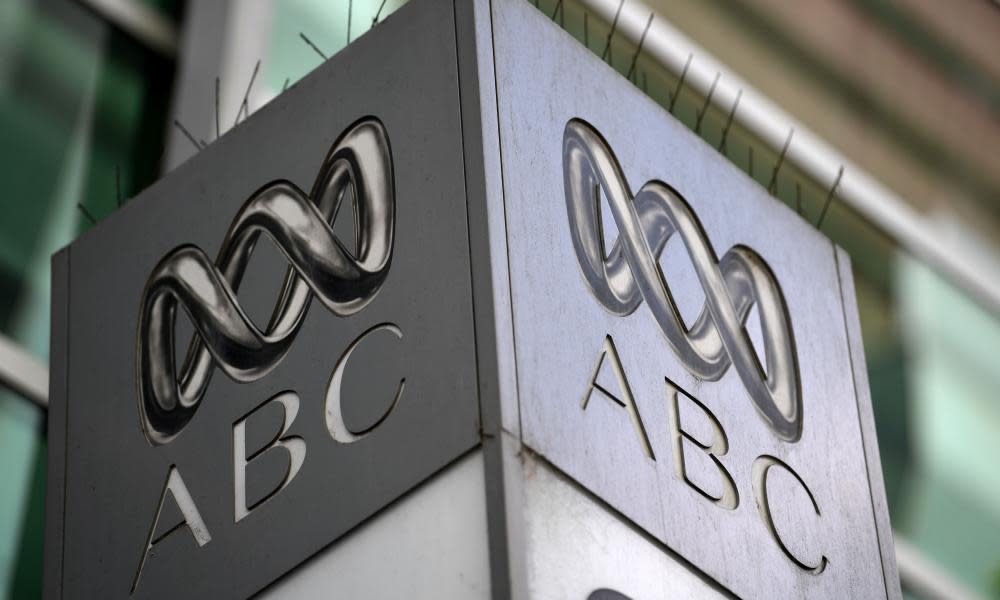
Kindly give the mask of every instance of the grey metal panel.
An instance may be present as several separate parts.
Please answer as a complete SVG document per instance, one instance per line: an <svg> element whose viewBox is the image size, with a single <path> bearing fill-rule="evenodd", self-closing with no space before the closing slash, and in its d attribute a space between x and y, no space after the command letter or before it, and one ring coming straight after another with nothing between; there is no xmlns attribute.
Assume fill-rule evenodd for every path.
<svg viewBox="0 0 1000 600"><path fill-rule="evenodd" d="M509 275L506 240L506 211L503 189L495 81L492 25L489 0L455 1L460 76L462 88L463 134L465 142L467 186L470 200L469 221L474 288L477 317L477 336L480 358L481 392L489 395L490 401L483 400L484 426L492 433L500 426L518 435L520 431Z"/></svg>
<svg viewBox="0 0 1000 600"><path fill-rule="evenodd" d="M495 597L522 599L531 598L528 587L529 581L529 563L524 495L525 482L523 468L524 450L519 438L502 429L498 436L484 439L483 444L486 461L486 480L487 490L494 489L495 498L487 497L492 503L489 516L491 543L491 551L502 549L505 553L502 564L494 563L492 574ZM503 567L504 571L496 571L498 567Z"/></svg>
<svg viewBox="0 0 1000 600"><path fill-rule="evenodd" d="M70 249L66 247L52 257L52 292L50 333L49 400L47 415L47 451L46 508L43 594L47 599L62 596L65 490L65 468L68 408L67 398L68 374L68 333Z"/></svg>
<svg viewBox="0 0 1000 600"><path fill-rule="evenodd" d="M249 595L351 529L479 442L479 419L454 17L452 3L428 0L405 7L74 243L69 285L68 351L72 386L54 410L72 409L67 440L63 593L71 597L128 596L170 465L176 465L212 539L201 548L184 528L159 543L144 566L134 597L224 597ZM136 337L143 286L159 259L181 244L194 244L213 256L243 202L263 185L283 178L308 191L333 141L354 121L369 114L382 121L390 140L396 191L395 248L387 278L369 306L340 319L316 301L284 358L266 377L241 385L216 371L196 414L177 437L154 448L140 430L136 383ZM234 524L233 424L270 397L290 389L300 398L299 411L287 434L303 437L307 451L301 468L285 488ZM351 359L348 375L369 382L370 396L345 400L387 406L398 369L405 373L405 391L388 417L365 438L346 445L333 440L324 419L324 395L338 356L363 332L380 323L394 323L402 332L402 339ZM274 307L288 261L263 237L254 250L237 299L257 325L263 325ZM364 420L367 411L349 412L344 419ZM178 340L188 339L180 325Z"/></svg>
<svg viewBox="0 0 1000 600"><path fill-rule="evenodd" d="M882 567L888 597L892 599L902 598L899 573L896 561L896 553L891 526L875 426L875 422L860 324L858 313L857 299L849 255L839 246L836 250L836 258L840 274L841 294L843 301L847 337L850 347L852 372L857 400L859 420L863 439L869 484L881 553Z"/></svg>
<svg viewBox="0 0 1000 600"><path fill-rule="evenodd" d="M491 584L492 596L496 598L525 597L524 585L522 527L508 500L513 489L519 489L520 476L519 469L512 472L508 449L512 445L503 430L520 432L516 392L517 386L506 248L506 227L501 172L490 6L488 0L455 1L459 73L460 77L471 256L476 325L477 357L485 468L485 484L488 513Z"/></svg>
<svg viewBox="0 0 1000 600"><path fill-rule="evenodd" d="M833 245L762 189L526 3L509 0L493 0L494 36L522 433L525 443L735 594L750 597L886 597L865 455L851 364ZM695 378L673 352L645 302L626 317L604 309L588 288L573 246L563 180L563 130L574 117L585 120L601 134L616 155L626 184L635 191L652 179L668 183L687 199L707 238L703 242L720 256L732 247L749 247L761 257L782 291L794 340L802 402L802 436L792 443L774 434L750 399L747 379L730 368L716 382ZM666 377L691 394L715 414L728 436L729 451L719 459L731 475L741 500L733 511L718 507L677 477ZM752 485L752 466L758 456L774 457L793 467L808 486L822 514L817 517L806 493L794 483L774 484L773 509L779 514L778 532L795 554L817 560L822 553L830 561L819 575L800 569L784 555L760 516ZM607 334L613 338L645 429L641 434L627 412L611 402L594 401L582 410ZM679 241L667 246L660 261L685 323L692 324L707 295ZM692 445L687 445L688 471L704 485L719 484L716 468ZM762 358L762 336L755 307L745 328ZM707 424L695 422L696 413L682 414L685 425L705 440Z"/></svg>
<svg viewBox="0 0 1000 600"><path fill-rule="evenodd" d="M525 532L530 578L530 597L542 599L569 598L595 600L601 596L591 595L600 590L611 590L633 600L672 599L718 599L734 597L685 561L665 548L531 452L526 452L516 465L524 483L522 495L516 499L525 516Z"/></svg>

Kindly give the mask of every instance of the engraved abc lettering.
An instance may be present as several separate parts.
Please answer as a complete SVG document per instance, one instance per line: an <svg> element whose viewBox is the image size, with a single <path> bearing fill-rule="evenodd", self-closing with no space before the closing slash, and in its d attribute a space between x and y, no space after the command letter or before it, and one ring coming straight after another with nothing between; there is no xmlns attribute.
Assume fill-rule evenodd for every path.
<svg viewBox="0 0 1000 600"><path fill-rule="evenodd" d="M211 542L212 537L201 516L199 511L190 494L177 467L172 465L169 469L165 483L160 495L148 537L130 589L130 594L134 593L151 550L169 536L186 527L200 548ZM181 520L165 528L160 527L160 520L169 493L181 514ZM157 536L157 530L162 532Z"/></svg>
<svg viewBox="0 0 1000 600"><path fill-rule="evenodd" d="M587 392L583 400L582 408L586 410L592 396L596 393L606 398L616 405L627 410L635 426L640 441L645 452L650 459L655 460L655 456L628 381L612 338L609 334L605 339L604 345ZM613 371L623 398L619 398L598 381L606 360L608 365Z"/></svg>
<svg viewBox="0 0 1000 600"><path fill-rule="evenodd" d="M297 393L289 390L273 396L236 420L232 425L233 445L233 480L234 524L238 524L265 503L274 498L290 485L304 464L307 448L305 438L287 434L298 416L301 400ZM200 548L208 543L211 537L176 467L172 466L159 500L151 529L146 541L144 552L134 577L130 594L135 592L150 549L185 524L190 529ZM361 430L351 430L343 420L342 409L344 400L341 385L352 354L362 343L380 332L385 332L399 339L403 338L403 329L392 323L382 323L368 329L352 341L338 359L333 370L326 395L326 415L328 431L332 441L342 444L357 443L370 434L388 419L398 405L404 390L405 378L401 379L391 403L373 424ZM287 453L288 465L280 482L259 500L248 506L247 499L247 468L267 451L280 451ZM259 448L251 448L248 456L248 425L254 417L271 406L280 406L282 419L275 433ZM184 518L165 532L157 535L160 516L169 490Z"/></svg>
<svg viewBox="0 0 1000 600"><path fill-rule="evenodd" d="M740 495L733 476L720 460L729 450L729 440L721 421L707 406L669 379L665 378L667 389L667 412L670 416L670 431L676 477L700 495L722 509L735 510L739 507ZM581 409L585 411L593 394L600 394L616 406L627 409L633 420L647 456L653 459L653 450L644 425L613 338L607 335L601 349L596 368L588 383L588 387ZM813 575L820 575L829 563L828 559L823 555L816 564L811 564L792 553L776 529L767 488L768 472L775 466L790 473L806 493L817 516L821 516L819 506L812 492L801 477L790 465L771 455L761 455L751 464L751 480L760 518L778 548L795 566ZM722 495L714 496L689 478L684 442L693 445L707 456L716 468L722 483ZM681 396L692 406L696 407L708 422L711 433L711 441L700 440L684 428L681 422L679 404ZM600 383L599 378L606 359L614 373L623 398L617 396Z"/></svg>
<svg viewBox="0 0 1000 600"><path fill-rule="evenodd" d="M239 419L233 426L234 503L234 522L238 523L255 509L274 496L290 484L302 466L306 455L306 443L300 436L281 437L288 432L298 414L300 403L299 395L292 391L285 391L264 402ZM288 465L284 478L276 488L251 506L247 505L247 487L246 472L248 464L269 450L279 448L287 452ZM258 449L254 449L251 455L247 457L246 438L246 428L248 419L265 407L276 403L282 407L282 421L278 433L271 442Z"/></svg>
<svg viewBox="0 0 1000 600"><path fill-rule="evenodd" d="M332 374L326 395L325 406L325 417L328 430L331 436L335 441L346 444L355 442L363 438L382 423L394 410L403 394L405 383L405 378L400 380L397 390L391 403L384 413L372 424L363 430L351 431L344 421L342 410L342 387L344 372L351 355L364 340L377 333L384 331L392 334L398 339L402 339L403 333L399 327L391 323L384 323L375 326L360 335L344 352L338 360Z"/></svg>
<svg viewBox="0 0 1000 600"><path fill-rule="evenodd" d="M822 555L817 563L812 566L793 554L782 539L776 528L773 520L767 486L769 472L775 468L784 470L791 474L807 495L817 516L820 516L820 509L811 491L798 473L784 462L774 456L762 455L755 460L752 467L752 481L757 506L762 520L772 537L786 557L800 568L817 575L824 571L829 562L826 556Z"/></svg>
<svg viewBox="0 0 1000 600"><path fill-rule="evenodd" d="M719 458L727 453L729 448L727 436L721 424L712 412L702 403L671 383L669 379L665 379L668 392L668 404L670 411L676 476L704 497L722 508L730 510L736 509L739 503L739 495L734 480ZM689 479L686 468L684 444L685 439L708 456L719 472L723 486L723 494L716 498ZM707 419L712 429L712 440L709 444L699 440L682 428L678 400L679 394L694 406L698 407Z"/></svg>

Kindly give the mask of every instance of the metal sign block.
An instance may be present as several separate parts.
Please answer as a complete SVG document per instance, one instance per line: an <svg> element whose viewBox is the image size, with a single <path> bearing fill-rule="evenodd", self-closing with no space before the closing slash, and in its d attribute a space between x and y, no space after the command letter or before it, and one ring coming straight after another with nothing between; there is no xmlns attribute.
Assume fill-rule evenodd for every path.
<svg viewBox="0 0 1000 600"><path fill-rule="evenodd" d="M50 513L48 594L90 598L244 596L254 593L478 444L479 434L468 239L452 6L438 1L393 19L343 52L63 251L56 259L51 472L61 507ZM415 47L385 41L422 39Z"/></svg>
<svg viewBox="0 0 1000 600"><path fill-rule="evenodd" d="M417 0L391 17L55 257L46 588L47 597L215 597L330 589L379 598L429 588L426 573L474 596L525 597L563 592L582 599L666 597L677 593L717 597L899 597L848 259L833 245L526 3L519 0ZM444 542L467 545L455 564L408 568ZM381 582L375 567L350 567L382 547L397 578ZM391 531L409 519L421 520L394 544ZM439 532L425 522L442 498Z"/></svg>
<svg viewBox="0 0 1000 600"><path fill-rule="evenodd" d="M862 429L871 417L847 255L621 77L521 2L501 2L493 20L499 121L519 407L523 443L727 589L742 597L886 597L896 585L883 564L888 533L875 518L886 510L870 489L872 439Z"/></svg>

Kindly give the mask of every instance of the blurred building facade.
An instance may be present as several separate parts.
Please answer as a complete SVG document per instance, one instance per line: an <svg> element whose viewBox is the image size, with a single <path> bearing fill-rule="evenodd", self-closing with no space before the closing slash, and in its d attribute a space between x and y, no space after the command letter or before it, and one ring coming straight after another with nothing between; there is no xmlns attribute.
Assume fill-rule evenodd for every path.
<svg viewBox="0 0 1000 600"><path fill-rule="evenodd" d="M852 257L881 451L904 591L914 597L1000 597L1000 404L995 354L1000 346L1000 6L988 0L803 0L712 0L682 3L653 0L528 0L783 201L849 251ZM0 494L0 594L30 598L40 594L46 448L44 433L49 323L49 258L53 252L233 126L398 8L405 0L269 0L265 1L13 0L0 5L0 135L5 187L0 224L0 460L6 478Z"/></svg>

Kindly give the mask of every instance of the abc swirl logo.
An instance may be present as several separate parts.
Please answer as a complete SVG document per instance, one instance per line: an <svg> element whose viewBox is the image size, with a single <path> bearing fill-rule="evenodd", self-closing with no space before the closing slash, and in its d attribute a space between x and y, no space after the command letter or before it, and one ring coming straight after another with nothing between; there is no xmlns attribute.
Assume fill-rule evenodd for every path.
<svg viewBox="0 0 1000 600"><path fill-rule="evenodd" d="M600 303L613 314L627 316L645 302L674 353L691 373L702 380L718 381L733 365L758 411L770 429L782 440L793 442L800 438L802 421L799 377L794 342L785 302L774 275L760 256L742 244L732 247L719 260L692 209L678 192L661 181L647 181L634 196L611 148L596 130L580 119L571 119L565 127L563 143L564 184L572 241L586 284ZM705 293L705 306L691 327L686 329L658 260L668 240L675 234L682 240ZM767 368L766 375L743 325L755 302L759 308ZM604 245L599 201L602 189L620 235L609 250Z"/></svg>
<svg viewBox="0 0 1000 600"><path fill-rule="evenodd" d="M382 123L370 116L351 125L334 143L322 165L310 194L287 181L279 180L266 184L249 198L235 216L214 262L195 245L181 245L164 256L150 274L142 297L137 344L138 402L142 429L152 445L167 444L179 434L197 411L216 366L236 382L252 382L265 376L280 363L293 342L314 296L333 314L344 317L362 310L376 296L389 271L394 242L395 197L393 167L388 137ZM267 235L282 252L290 264L270 322L263 330L257 327L239 304L236 294L259 235ZM358 239L356 253L349 252L333 233L331 224L348 190L353 192ZM178 308L185 310L197 331L179 372L175 364L175 321Z"/></svg>

